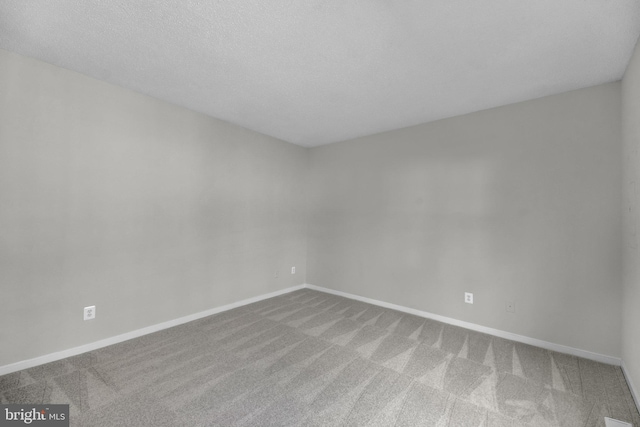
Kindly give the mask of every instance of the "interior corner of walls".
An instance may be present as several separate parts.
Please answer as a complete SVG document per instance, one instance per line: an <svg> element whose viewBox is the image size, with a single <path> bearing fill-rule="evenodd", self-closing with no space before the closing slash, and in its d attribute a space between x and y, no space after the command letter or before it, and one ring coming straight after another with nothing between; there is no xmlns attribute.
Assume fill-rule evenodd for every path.
<svg viewBox="0 0 640 427"><path fill-rule="evenodd" d="M630 374L627 366L624 360L622 360L621 367L623 373L629 387L630 391L635 403L639 412L640 410L640 389L636 388L636 384Z"/></svg>
<svg viewBox="0 0 640 427"><path fill-rule="evenodd" d="M637 308L640 303L640 270L637 266L638 250L638 237L635 232L639 225L637 211L640 201L639 191L640 166L638 152L640 145L640 39L638 39L622 79L622 134L624 155L623 160L624 180L622 184L624 189L623 220L624 233L623 238L623 267L624 277L622 298L623 302L622 333L623 360L622 368L637 406L640 411L640 362L640 330L638 326L640 318Z"/></svg>
<svg viewBox="0 0 640 427"><path fill-rule="evenodd" d="M0 192L17 209L0 214L0 228L13 230L10 244L0 246L0 258L21 267L5 273L7 283L25 283L35 291L56 283L65 283L71 298L56 295L46 310L31 310L29 298L24 298L24 286L6 286L2 297L18 301L15 311L0 310L0 324L38 325L40 333L53 338L56 329L83 331L33 344L25 326L12 331L13 352L1 352L0 365L83 344L221 304L305 281L302 263L306 262L306 207L304 178L308 164L308 149L236 126L227 122L34 59L0 50L0 76L9 71L11 79L0 79L0 124L2 144ZM70 313L89 305L97 305L100 329L89 329ZM300 266L300 275L273 278L273 270L293 261ZM129 251L144 254L139 263L122 256ZM60 224L68 225L64 239L59 237ZM104 307L117 307L118 315L111 311L111 322ZM188 295L201 297L166 298L162 295ZM58 268L61 256L70 268ZM134 286L136 298L127 298Z"/></svg>

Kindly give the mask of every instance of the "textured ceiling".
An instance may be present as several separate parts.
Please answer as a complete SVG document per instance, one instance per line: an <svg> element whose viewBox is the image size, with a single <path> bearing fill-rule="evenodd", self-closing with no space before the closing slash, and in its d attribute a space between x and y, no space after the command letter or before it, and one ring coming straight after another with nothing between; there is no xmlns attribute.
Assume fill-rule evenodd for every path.
<svg viewBox="0 0 640 427"><path fill-rule="evenodd" d="M324 144L621 79L640 31L640 0L486 0L482 1L456 0L325 0L321 1L261 0L1 0L0 5L0 48L26 55L183 106L305 147Z"/></svg>

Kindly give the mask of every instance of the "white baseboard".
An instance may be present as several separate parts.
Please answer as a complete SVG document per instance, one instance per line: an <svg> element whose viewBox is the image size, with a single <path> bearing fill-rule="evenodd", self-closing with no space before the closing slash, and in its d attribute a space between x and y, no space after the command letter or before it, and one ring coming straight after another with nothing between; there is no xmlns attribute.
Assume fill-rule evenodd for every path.
<svg viewBox="0 0 640 427"><path fill-rule="evenodd" d="M640 394L638 394L638 390L635 386L631 377L629 374L625 364L624 360L622 360L621 367L626 380L628 385L630 389L631 394L639 411L640 411Z"/></svg>
<svg viewBox="0 0 640 427"><path fill-rule="evenodd" d="M0 376L21 370L70 357L142 336L179 325L215 314L284 294L304 288L306 285L299 285L270 293L254 297L240 301L171 320L98 341L69 349L6 365L0 367Z"/></svg>
<svg viewBox="0 0 640 427"><path fill-rule="evenodd" d="M550 350L600 362L612 365L621 366L622 360L619 358L600 354L567 346L545 341L475 324L427 312L369 298L308 284L304 284L306 288L336 295L391 309L427 318L468 329L506 339L523 343Z"/></svg>
<svg viewBox="0 0 640 427"><path fill-rule="evenodd" d="M604 363L622 367L637 405L640 407L637 394L630 379L625 370L624 364L620 358L600 354L524 336L467 322L427 312L369 298L308 284L303 284L247 299L154 325L91 343L69 349L6 365L0 367L0 376L98 349L205 317L304 288L311 289L352 299L438 321L449 324L519 342Z"/></svg>

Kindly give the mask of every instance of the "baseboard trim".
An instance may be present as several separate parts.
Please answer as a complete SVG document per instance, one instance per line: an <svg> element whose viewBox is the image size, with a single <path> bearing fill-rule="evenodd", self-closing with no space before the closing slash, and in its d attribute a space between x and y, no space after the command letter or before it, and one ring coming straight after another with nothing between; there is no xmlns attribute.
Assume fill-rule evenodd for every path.
<svg viewBox="0 0 640 427"><path fill-rule="evenodd" d="M414 309L361 296L331 289L309 284L304 284L306 288L344 297L379 306L427 318L456 326L491 335L531 345L549 350L572 355L579 357L617 366L621 366L623 361L619 358L600 354L567 346L525 336L488 327L435 314L420 310Z"/></svg>
<svg viewBox="0 0 640 427"><path fill-rule="evenodd" d="M640 408L639 396L627 372L623 361L619 358L613 357L537 339L516 334L415 309L344 292L309 284L303 284L243 300L143 328L73 348L6 365L0 367L0 376L7 374L91 351L179 325L215 314L305 288L340 296L407 313L499 337L567 354L621 367L626 378L636 405Z"/></svg>
<svg viewBox="0 0 640 427"><path fill-rule="evenodd" d="M276 291L236 302L164 322L139 329L112 337L69 349L6 365L0 367L0 376L21 370L52 362L115 344L135 338L165 329L166 329L229 310L301 289L305 288L304 284Z"/></svg>
<svg viewBox="0 0 640 427"><path fill-rule="evenodd" d="M640 394L638 394L638 390L635 386L633 381L627 370L624 360L622 360L621 366L624 376L629 387L630 391L635 403L638 410L640 411Z"/></svg>

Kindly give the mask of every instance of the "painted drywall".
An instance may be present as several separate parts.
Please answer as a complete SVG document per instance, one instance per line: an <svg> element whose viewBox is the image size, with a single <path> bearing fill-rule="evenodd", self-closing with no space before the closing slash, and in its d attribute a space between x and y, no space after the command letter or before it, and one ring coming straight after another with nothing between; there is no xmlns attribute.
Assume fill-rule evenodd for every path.
<svg viewBox="0 0 640 427"><path fill-rule="evenodd" d="M89 343L306 282L535 338L613 356L621 355L621 308L621 180L620 83L604 85L309 150L259 134L40 62L0 50L0 323L0 366ZM627 281L627 309L624 326L625 360L637 381L637 320L631 308L638 290ZM624 83L626 95L637 92L637 52ZM97 320L82 322L82 306L97 304ZM637 126L627 119L624 134L638 137ZM462 303L464 291L475 292L475 305ZM506 313L506 301L516 302L516 313ZM625 115L629 117L633 96L626 96ZM310 193L308 224L305 200ZM627 154L636 152L627 139ZM288 274L293 264L297 275Z"/></svg>
<svg viewBox="0 0 640 427"><path fill-rule="evenodd" d="M636 45L634 53L622 81L622 132L624 144L624 179L623 183L624 191L624 280L623 303L622 342L622 357L626 367L627 375L635 387L636 398L640 398L640 352L640 257L638 233L640 225L640 160L637 153L640 146L640 45Z"/></svg>
<svg viewBox="0 0 640 427"><path fill-rule="evenodd" d="M619 358L621 339L622 224L620 82L616 82L377 135L311 149L309 185L308 283L412 308L534 338ZM463 292L474 292L474 305L463 303ZM506 312L506 303L515 302L516 313Z"/></svg>
<svg viewBox="0 0 640 427"><path fill-rule="evenodd" d="M308 150L35 60L0 50L0 359L0 366L92 342L305 282L306 218L304 191ZM96 305L96 320L82 321L83 306ZM290 266L297 266L296 276L290 274Z"/></svg>

